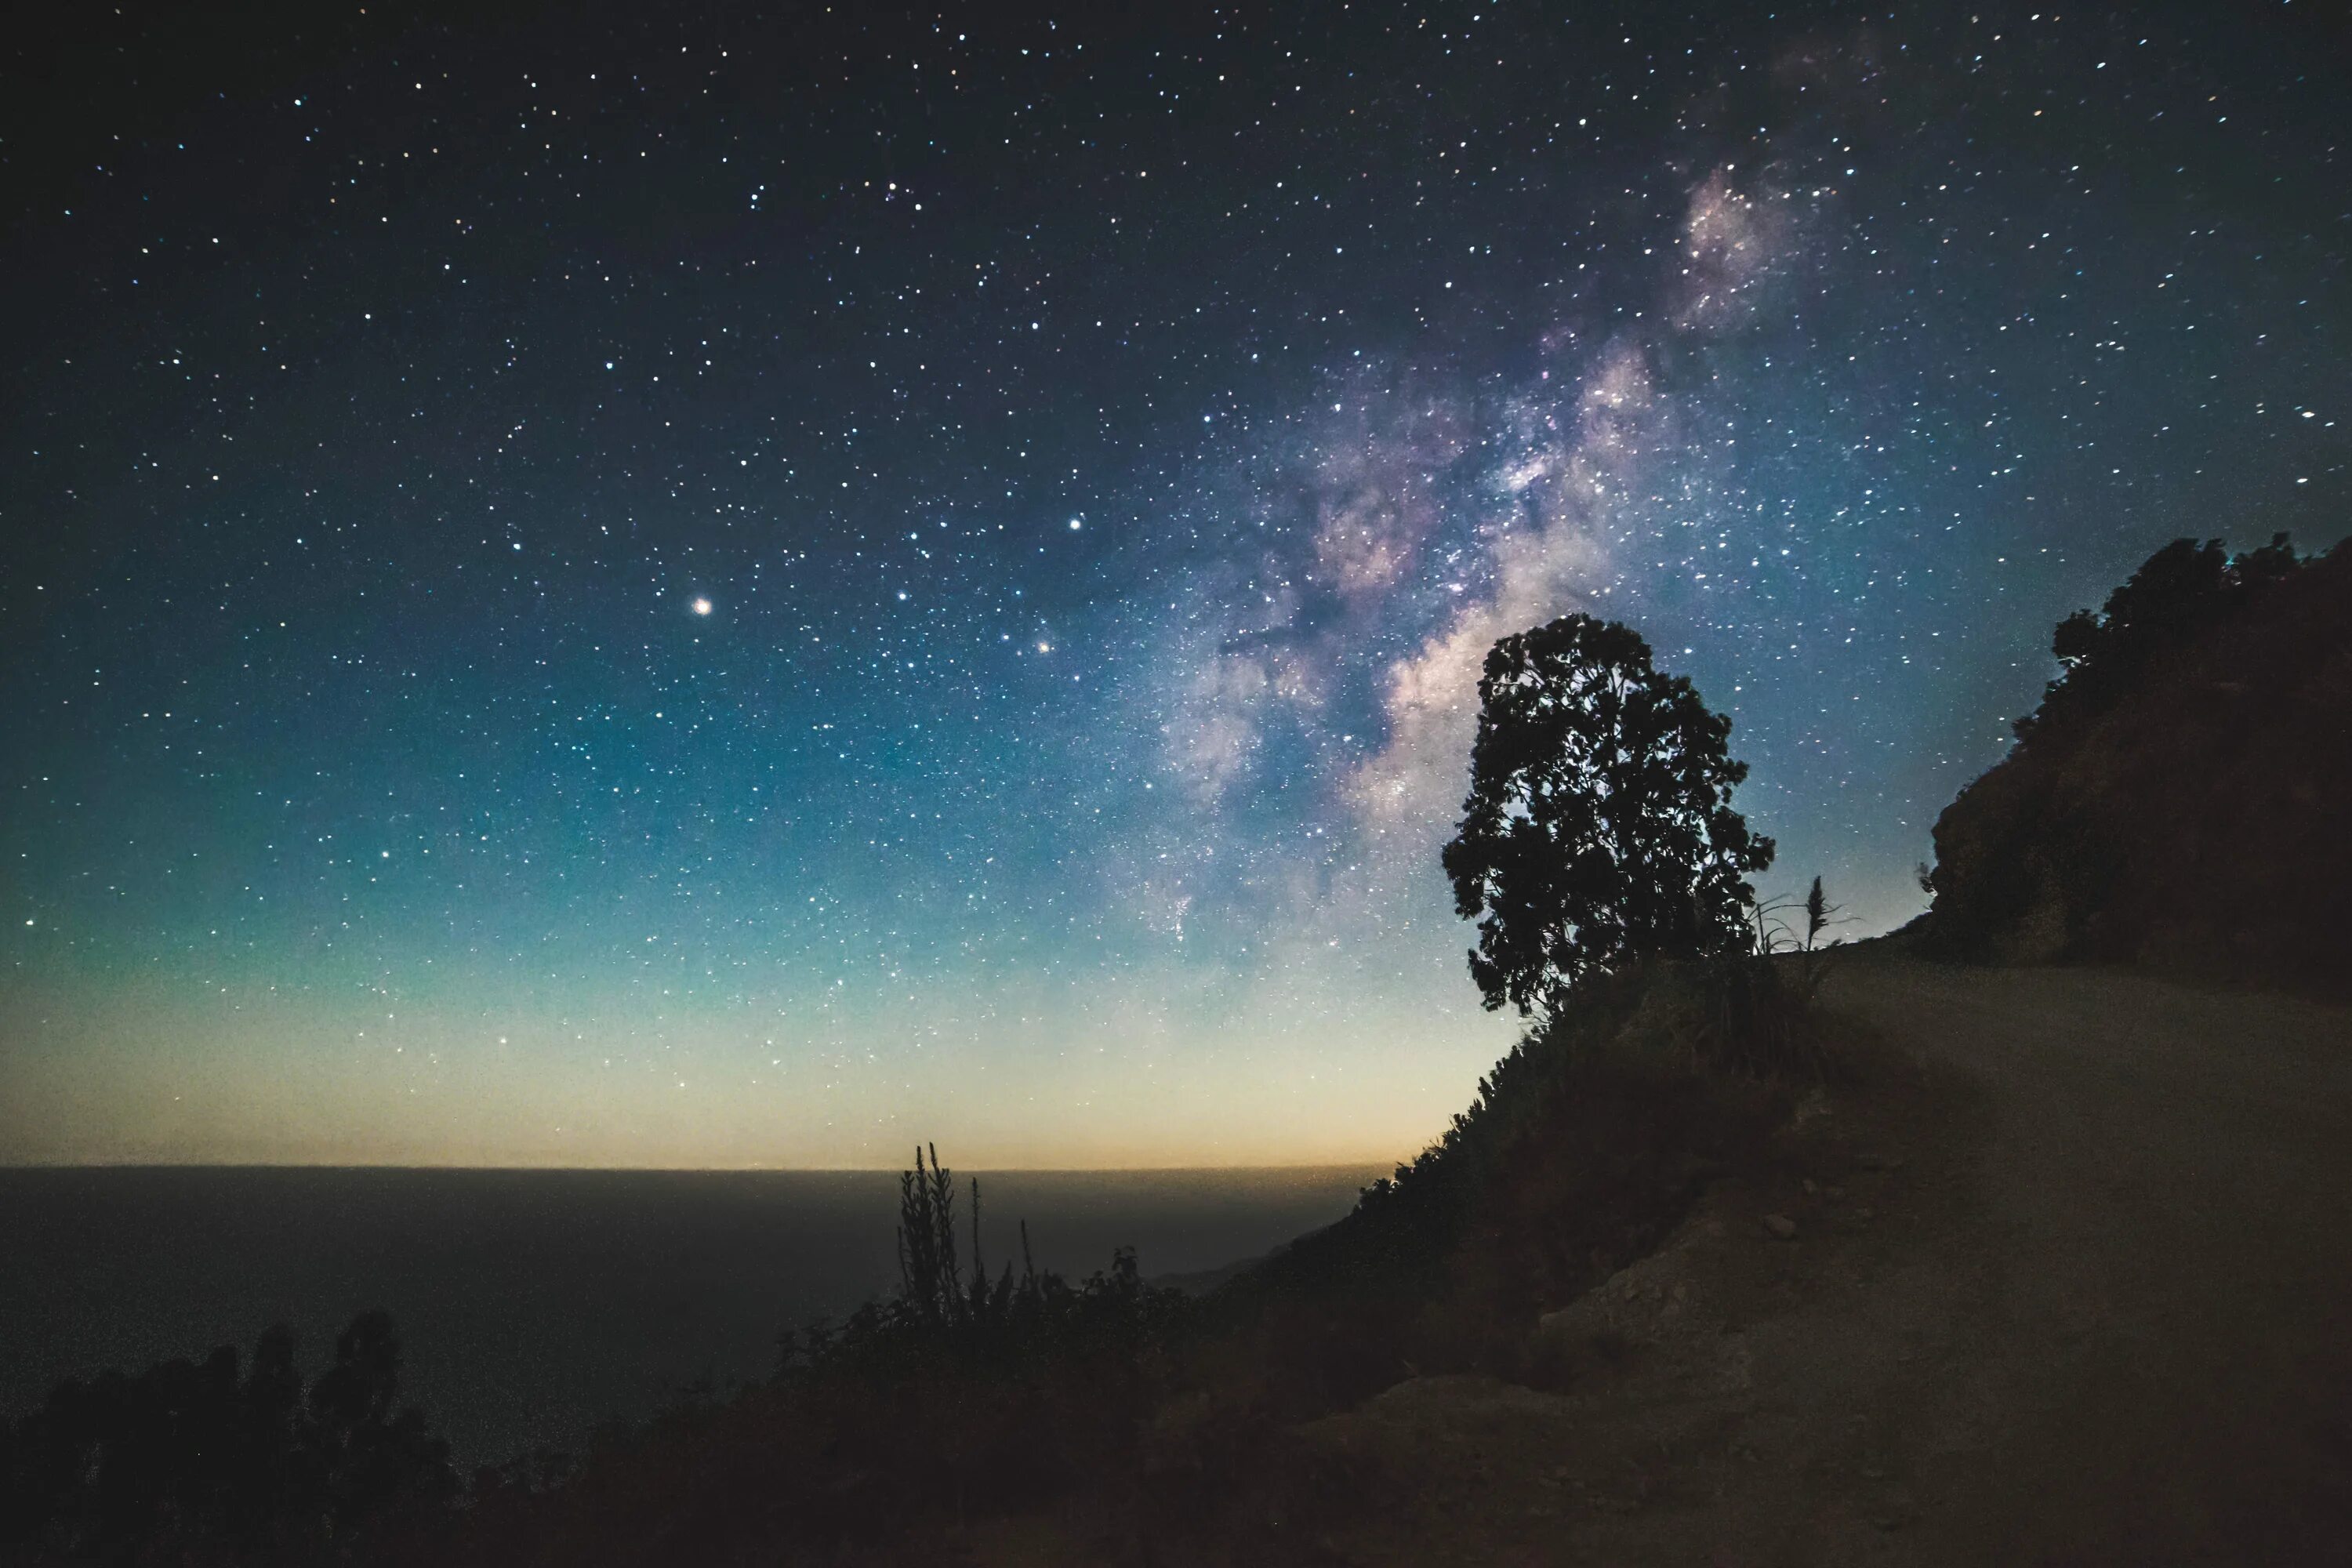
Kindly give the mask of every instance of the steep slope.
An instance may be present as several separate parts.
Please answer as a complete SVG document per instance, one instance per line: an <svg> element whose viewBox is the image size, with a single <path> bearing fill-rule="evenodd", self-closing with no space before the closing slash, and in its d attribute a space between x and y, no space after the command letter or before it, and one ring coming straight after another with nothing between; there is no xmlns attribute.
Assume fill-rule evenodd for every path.
<svg viewBox="0 0 2352 1568"><path fill-rule="evenodd" d="M1935 904L1919 932L1925 951L1993 962L2105 961L2305 986L2352 985L2352 932L2345 890L2352 886L2352 549L2298 563L2277 546L2225 563L2217 544L2197 549L2185 541L2160 552L2111 599L2104 616L2076 616L2060 626L2055 649L2069 667L2009 757L1961 793L1936 824Z"/></svg>
<svg viewBox="0 0 2352 1568"><path fill-rule="evenodd" d="M2341 1331L2352 1266L2352 1012L2275 997L2215 995L2113 973L1964 970L1864 957L1836 975L1828 1000L1878 1029L1893 1053L1864 1084L1813 1106L1779 1188L1726 1183L1669 1243L1545 1326L1548 1334L1590 1352L1562 1393L1467 1378L1416 1378L1313 1430L1374 1506L1323 1529L1323 1560L1364 1564L1584 1562L1737 1564L2333 1562L2352 1530L2352 1352Z"/></svg>

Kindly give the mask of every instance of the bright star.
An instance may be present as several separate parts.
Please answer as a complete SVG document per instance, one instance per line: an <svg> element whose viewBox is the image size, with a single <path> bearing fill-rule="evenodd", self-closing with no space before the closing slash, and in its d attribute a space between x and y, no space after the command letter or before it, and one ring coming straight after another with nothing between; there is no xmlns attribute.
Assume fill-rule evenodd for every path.
<svg viewBox="0 0 2352 1568"><path fill-rule="evenodd" d="M708 597L697 597L692 601L691 607L693 613L698 616L706 616L711 614L713 609L712 602Z"/></svg>

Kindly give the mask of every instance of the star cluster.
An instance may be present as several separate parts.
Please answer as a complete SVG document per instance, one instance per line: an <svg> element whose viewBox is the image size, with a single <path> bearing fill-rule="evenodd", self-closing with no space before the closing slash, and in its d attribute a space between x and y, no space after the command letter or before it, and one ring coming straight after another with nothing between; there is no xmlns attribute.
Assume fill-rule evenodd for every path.
<svg viewBox="0 0 2352 1568"><path fill-rule="evenodd" d="M1863 933L1908 919L1937 810L1995 758L2048 674L2047 629L2178 533L2334 543L2347 517L2348 90L2340 37L2312 8L1557 7L1476 5L1055 11L601 7L484 17L383 6L235 19L133 8L17 41L5 130L10 393L0 411L0 799L8 953L0 982L0 1158L823 1165L890 1163L919 1132L975 1164L1220 1163L1396 1157L1444 1124L1512 1027L1478 1013L1436 854L1460 804L1479 661L1495 637L1577 608L1627 620L1734 721L1749 817L1781 844L1769 892L1822 875Z"/></svg>

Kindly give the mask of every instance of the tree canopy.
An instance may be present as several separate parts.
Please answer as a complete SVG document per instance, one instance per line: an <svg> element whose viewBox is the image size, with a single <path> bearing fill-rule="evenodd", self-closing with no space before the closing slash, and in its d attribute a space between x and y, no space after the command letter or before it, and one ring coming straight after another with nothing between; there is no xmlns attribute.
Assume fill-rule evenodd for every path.
<svg viewBox="0 0 2352 1568"><path fill-rule="evenodd" d="M2041 730L2094 720L2146 680L2153 667L2294 574L2302 563L2287 533L2279 532L2268 545L2231 557L2220 540L2177 539L2153 553L2128 580L2111 592L2101 613L2080 608L2055 626L2051 647L2063 673L2048 684L2041 707L2013 726L2021 740L2031 741Z"/></svg>
<svg viewBox="0 0 2352 1568"><path fill-rule="evenodd" d="M2344 994L2347 983L2343 889L2352 879L2352 820L2340 807L2352 770L2352 547L2305 557L2285 534L2231 556L2220 541L2176 540L2154 552L2107 595L2100 612L2079 611L2055 625L2051 647L2061 668L2007 756L1960 791L1934 826L1933 905L1918 935L1924 951L1983 962L2118 962Z"/></svg>
<svg viewBox="0 0 2352 1568"><path fill-rule="evenodd" d="M1481 711L1464 816L1443 858L1461 916L1480 921L1469 967L1488 1008L1552 1009L1580 979L1643 957L1697 957L1745 945L1754 891L1746 879L1771 864L1772 840L1752 833L1728 799L1748 768L1727 754L1730 720L1709 711L1688 679L1658 672L1646 642L1628 626L1577 614L1499 640L1488 655L1480 685Z"/></svg>

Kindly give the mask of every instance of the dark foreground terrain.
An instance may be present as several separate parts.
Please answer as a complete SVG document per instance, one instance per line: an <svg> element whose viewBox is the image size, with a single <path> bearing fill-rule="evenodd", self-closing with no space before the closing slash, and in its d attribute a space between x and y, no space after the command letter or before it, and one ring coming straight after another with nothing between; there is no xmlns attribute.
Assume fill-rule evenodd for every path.
<svg viewBox="0 0 2352 1568"><path fill-rule="evenodd" d="M892 1285L896 1178L887 1173L98 1168L0 1170L0 1417L34 1409L61 1378L140 1366L225 1342L247 1347L273 1321L300 1330L298 1360L313 1373L330 1358L335 1330L362 1310L388 1310L402 1338L401 1399L425 1411L461 1473L542 1447L578 1451L604 1423L645 1421L700 1381L715 1394L773 1370L778 1330L844 1312ZM1017 1246L1014 1219L1026 1220L1041 1265L1079 1272L1129 1244L1154 1273L1207 1269L1268 1248L1345 1212L1371 1170L990 1173L992 1247L1002 1257Z"/></svg>
<svg viewBox="0 0 2352 1568"><path fill-rule="evenodd" d="M1916 962L1877 944L1836 955L1818 1006L1841 1065L1759 1144L1733 1143L1664 1224L1546 1312L1479 1283L1565 1227L1584 1257L1586 1201L1532 1207L1454 1245L1451 1292L1403 1331L1366 1330L1341 1308L1265 1308L1307 1332L1247 1331L1143 1405L1139 1437L1058 1494L866 1526L822 1546L745 1527L748 1501L824 1460L815 1448L780 1470L709 1436L585 1476L545 1510L491 1516L426 1557L488 1562L665 1562L665 1545L707 1544L706 1562L1408 1565L1412 1564L2340 1563L2352 1515L2352 1010L2090 969L1973 969ZM1350 1339L1366 1373L1354 1393L1285 1416L1265 1397L1254 1421L1219 1426L1237 1386L1275 1387ZM955 1429L999 1422L984 1380L950 1405L907 1405L905 1463L921 1467ZM1607 1136L1573 1121L1573 1097L1538 1136L1585 1180L1609 1164ZM714 1515L704 1468L723 1462L759 1480ZM1613 1213L1665 1168L1633 1161L1634 1185L1601 1186ZM1527 1167L1482 1205L1529 1191ZM853 1469L834 1484L877 1491L878 1478Z"/></svg>
<svg viewBox="0 0 2352 1568"><path fill-rule="evenodd" d="M273 1434L270 1463L218 1476L218 1432L157 1468L130 1436L61 1446L56 1412L21 1428L23 1502L61 1498L19 1542L23 1562L514 1564L1349 1564L2339 1563L2352 1528L2352 1009L2284 995L2192 988L2116 970L1965 968L1919 962L1886 945L1656 974L1594 990L1574 1026L1530 1035L1434 1147L1353 1211L1193 1300L1142 1283L1129 1255L1077 1285L1018 1263L997 1277L955 1266L946 1172L911 1173L899 1233L946 1258L728 1403L681 1409L570 1460L484 1472L463 1492L412 1416L392 1417L396 1354L378 1322L305 1394L289 1377ZM1706 1052L1778 1019L1795 1027L1772 1075L1737 1072ZM1811 994L1802 1016L1759 1005L1738 1029L1708 1033L1717 1002ZM158 1395L210 1375L211 1362L118 1387ZM221 1384L240 1411L269 1378L259 1349L250 1378Z"/></svg>
<svg viewBox="0 0 2352 1568"><path fill-rule="evenodd" d="M1856 954L1830 979L1824 1003L1876 1031L1882 1049L1857 1083L1802 1107L1776 1175L1719 1184L1664 1247L1541 1326L1578 1366L1559 1393L1462 1376L1410 1379L1312 1432L1357 1470L1367 1510L1315 1543L1327 1561L1358 1563L2335 1563L2352 1542L2352 1013L2295 1000L2185 989L2150 979L2078 970L1969 970ZM994 1561L1019 1562L1038 1543L1004 1542Z"/></svg>

